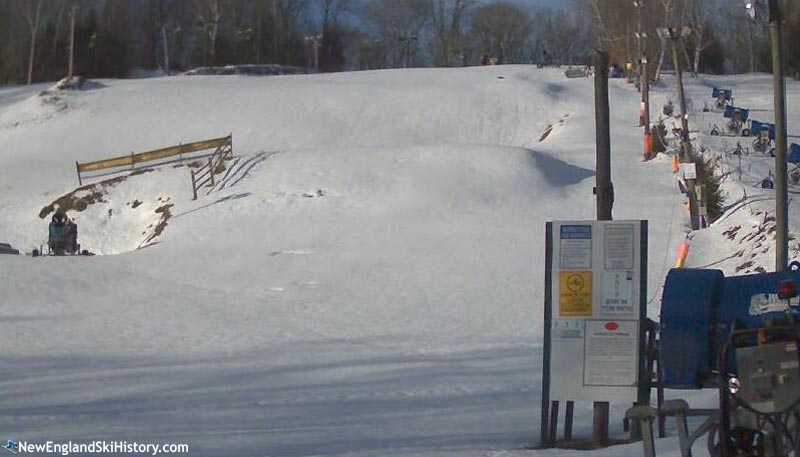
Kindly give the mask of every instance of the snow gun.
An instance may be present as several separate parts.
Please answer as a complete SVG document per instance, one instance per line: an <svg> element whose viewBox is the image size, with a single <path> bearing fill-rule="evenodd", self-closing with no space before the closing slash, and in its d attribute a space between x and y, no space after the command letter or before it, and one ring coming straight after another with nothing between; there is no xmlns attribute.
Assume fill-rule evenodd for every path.
<svg viewBox="0 0 800 457"><path fill-rule="evenodd" d="M791 163L800 164L800 145L796 144L797 143L792 143L790 147L789 152L787 159L787 162Z"/></svg>
<svg viewBox="0 0 800 457"><path fill-rule="evenodd" d="M716 87L712 87L712 98L713 98L717 99L722 98L726 100L731 100L732 96L732 90L730 89L720 89Z"/></svg>
<svg viewBox="0 0 800 457"><path fill-rule="evenodd" d="M716 99L715 104L718 109L724 108L728 103L732 103L732 90L728 89L719 89L715 86L712 90L712 98Z"/></svg>
<svg viewBox="0 0 800 457"><path fill-rule="evenodd" d="M800 302L796 285L800 282L800 263L793 262L788 271L727 277L717 269L672 269L666 279L662 298L657 358L659 366L655 377L659 391L658 411L646 404L629 409L627 417L651 426L649 435L643 431L646 457L655 457L651 425L658 417L660 433L664 431L663 422L669 417L675 418L682 457L690 457L692 444L703 435L708 435L708 453L712 457L779 456L800 456ZM664 389L716 389L720 406L716 409L692 409L684 399L663 400ZM689 433L688 416L706 416L706 421Z"/></svg>
<svg viewBox="0 0 800 457"><path fill-rule="evenodd" d="M770 141L775 139L775 124L757 121L758 120L750 120L750 131L753 136L759 136L763 132L768 132L769 137Z"/></svg>
<svg viewBox="0 0 800 457"><path fill-rule="evenodd" d="M736 107L732 105L726 105L723 114L724 118L734 118L737 113L741 116L741 121L747 121L749 116L749 109Z"/></svg>

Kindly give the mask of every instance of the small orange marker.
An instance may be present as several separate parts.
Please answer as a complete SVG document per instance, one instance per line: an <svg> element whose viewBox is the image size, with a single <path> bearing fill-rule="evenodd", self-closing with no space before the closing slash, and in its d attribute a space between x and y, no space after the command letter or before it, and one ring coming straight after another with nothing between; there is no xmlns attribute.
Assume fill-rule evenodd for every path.
<svg viewBox="0 0 800 457"><path fill-rule="evenodd" d="M682 242L678 247L678 255L676 264L676 268L683 268L684 264L689 252L690 245L686 242Z"/></svg>

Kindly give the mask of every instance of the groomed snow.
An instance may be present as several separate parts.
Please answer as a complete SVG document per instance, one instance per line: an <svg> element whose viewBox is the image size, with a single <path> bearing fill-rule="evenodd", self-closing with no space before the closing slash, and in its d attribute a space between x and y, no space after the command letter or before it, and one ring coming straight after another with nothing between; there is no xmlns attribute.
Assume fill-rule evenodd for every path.
<svg viewBox="0 0 800 457"><path fill-rule="evenodd" d="M87 91L37 95L46 88L0 90L0 239L28 252L46 239L47 218L38 218L41 209L77 186L73 164L233 133L235 159L222 182L193 202L188 168L169 166L131 177L109 189L104 201L70 214L79 223L82 247L107 256L62 258L0 257L0 393L0 426L7 439L35 441L122 440L161 443L189 443L191 456L573 456L574 451L524 451L537 442L541 362L544 223L552 219L594 219L594 124L592 80L567 80L559 70L537 70L527 65L461 69L426 69L278 77L200 76L102 82L102 87ZM686 232L686 218L667 156L642 163L641 131L636 125L639 94L618 79L611 84L615 218L650 220L649 311L657 318L661 283ZM695 236L689 263L696 265L735 253L715 228ZM591 405L578 405L575 435L589 436ZM637 456L642 452L637 444L584 454L594 456ZM161 235L148 241L161 216L154 211L169 203L172 217ZM696 101L707 99L707 82L691 80L689 90ZM675 438L660 441L666 456L678 456ZM629 405L616 405L612 433L621 435L620 413ZM665 98L672 88L664 86L654 96ZM761 87L769 76L750 76ZM757 260L769 266L771 251ZM549 124L553 132L539 142Z"/></svg>

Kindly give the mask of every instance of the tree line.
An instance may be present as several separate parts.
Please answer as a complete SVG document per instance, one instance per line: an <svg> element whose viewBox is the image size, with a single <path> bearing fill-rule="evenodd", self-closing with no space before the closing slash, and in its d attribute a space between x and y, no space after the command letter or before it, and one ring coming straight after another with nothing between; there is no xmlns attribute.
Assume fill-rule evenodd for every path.
<svg viewBox="0 0 800 457"><path fill-rule="evenodd" d="M594 48L605 48L617 64L638 60L645 50L654 70L671 64L664 56L667 41L659 31L666 27L688 28L682 52L689 68L697 72L724 73L770 70L766 7L755 1L757 13L753 19L739 0L572 0L568 7L556 10L526 7L523 2L507 0L0 0L0 83L20 83L57 80L67 75L72 50L75 74L87 77L127 77L140 72L174 73L196 67L238 64L281 64L328 72L352 70L433 66L464 66L490 62L503 63L588 64ZM787 43L797 42L800 37L800 5L786 1ZM789 72L800 73L800 47L787 45Z"/></svg>

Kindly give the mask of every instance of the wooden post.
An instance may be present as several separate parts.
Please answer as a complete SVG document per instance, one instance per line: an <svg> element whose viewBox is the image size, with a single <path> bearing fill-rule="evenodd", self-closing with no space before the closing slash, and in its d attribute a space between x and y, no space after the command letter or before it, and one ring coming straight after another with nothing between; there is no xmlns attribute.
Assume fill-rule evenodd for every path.
<svg viewBox="0 0 800 457"><path fill-rule="evenodd" d="M597 220L612 220L613 188L611 180L610 141L610 123L608 93L608 56L605 52L598 50L596 55L595 66L595 110L596 132L596 184Z"/></svg>
<svg viewBox="0 0 800 457"><path fill-rule="evenodd" d="M550 422L550 429L548 432L548 441L551 446L555 444L557 436L558 415L559 405L559 401L551 401Z"/></svg>
<svg viewBox="0 0 800 457"><path fill-rule="evenodd" d="M553 247L551 242L553 227L553 222L547 222L545 230L545 279L544 302L544 335L542 369L541 404L540 443L540 448L547 448L552 447L553 443L550 443L548 438L550 425L549 421L550 395L551 354L552 290L551 286L552 278L552 267Z"/></svg>
<svg viewBox="0 0 800 457"><path fill-rule="evenodd" d="M210 176L211 184L212 188L215 184L214 177L214 174L213 161L211 157L209 157L208 162Z"/></svg>
<svg viewBox="0 0 800 457"><path fill-rule="evenodd" d="M612 220L612 211L614 198L611 177L610 142L610 120L608 94L608 54L597 49L595 61L595 109L596 131L596 178L597 220ZM609 402L593 402L593 444L602 447L607 446L609 433Z"/></svg>
<svg viewBox="0 0 800 457"><path fill-rule="evenodd" d="M676 29L670 29L669 32L673 42L672 50L673 62L676 74L678 95L680 100L681 120L682 132L681 136L682 150L682 163L693 163L693 157L689 135L688 116L682 76L682 65L679 56L679 47L681 44L681 37L680 32ZM699 226L698 208L696 202L695 189L696 179L687 179L688 194L690 209L690 220L692 230L697 230Z"/></svg>
<svg viewBox="0 0 800 457"><path fill-rule="evenodd" d="M574 401L567 401L566 405L565 414L564 437L565 440L571 440L572 438L573 425L574 411Z"/></svg>
<svg viewBox="0 0 800 457"><path fill-rule="evenodd" d="M196 180L195 171L191 170L190 174L191 174L192 187L193 191L193 200L197 200L197 191Z"/></svg>
<svg viewBox="0 0 800 457"><path fill-rule="evenodd" d="M77 175L79 182L79 186L82 186L82 181L81 176L80 165L76 160L76 169Z"/></svg>

